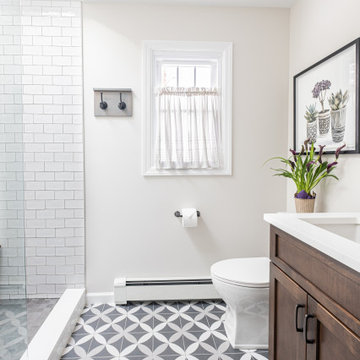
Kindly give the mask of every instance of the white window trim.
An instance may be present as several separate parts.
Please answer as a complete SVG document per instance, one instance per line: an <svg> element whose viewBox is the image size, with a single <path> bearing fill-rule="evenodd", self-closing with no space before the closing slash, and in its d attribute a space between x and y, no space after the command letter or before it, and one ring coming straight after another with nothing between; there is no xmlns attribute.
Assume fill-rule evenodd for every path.
<svg viewBox="0 0 360 360"><path fill-rule="evenodd" d="M144 176L176 176L180 175L184 176L201 175L232 175L232 42L205 42L161 41L143 41L143 71L142 76L143 80L142 89L142 141L143 151L142 168ZM173 169L169 170L157 169L152 166L154 135L152 132L154 128L154 93L152 90L155 78L155 73L156 59L160 58L162 53L167 54L172 53L177 57L181 51L184 57L195 54L201 58L218 57L221 61L221 65L219 68L219 86L221 90L222 135L223 155L223 168L219 169L189 169L179 170Z"/></svg>

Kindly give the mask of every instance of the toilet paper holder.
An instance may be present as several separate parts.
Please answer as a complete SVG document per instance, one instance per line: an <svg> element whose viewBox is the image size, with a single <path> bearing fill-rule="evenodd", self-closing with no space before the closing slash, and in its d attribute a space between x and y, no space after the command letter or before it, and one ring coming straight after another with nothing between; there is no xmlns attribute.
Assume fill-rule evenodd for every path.
<svg viewBox="0 0 360 360"><path fill-rule="evenodd" d="M182 213L181 215L180 211L177 211L174 213L175 217L182 217ZM197 217L200 217L200 211L197 211Z"/></svg>

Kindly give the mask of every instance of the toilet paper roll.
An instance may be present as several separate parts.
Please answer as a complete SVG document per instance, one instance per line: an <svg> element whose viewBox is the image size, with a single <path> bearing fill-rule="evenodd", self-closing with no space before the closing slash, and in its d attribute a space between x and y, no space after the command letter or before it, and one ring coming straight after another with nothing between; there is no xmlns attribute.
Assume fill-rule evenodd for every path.
<svg viewBox="0 0 360 360"><path fill-rule="evenodd" d="M198 220L197 215L197 210L194 208L183 208L182 210L181 208L182 219L182 223L183 227L196 227L197 225Z"/></svg>

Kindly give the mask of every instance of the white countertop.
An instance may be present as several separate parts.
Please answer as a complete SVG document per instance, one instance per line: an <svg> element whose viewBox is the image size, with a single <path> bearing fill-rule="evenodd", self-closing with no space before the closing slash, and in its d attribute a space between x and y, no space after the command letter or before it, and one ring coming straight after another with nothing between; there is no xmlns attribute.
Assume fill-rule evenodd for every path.
<svg viewBox="0 0 360 360"><path fill-rule="evenodd" d="M264 214L264 220L269 223L322 252L327 255L360 273L360 243L351 240L315 225L316 224L360 224L360 213L308 213L304 214L288 213L275 213L271 214Z"/></svg>

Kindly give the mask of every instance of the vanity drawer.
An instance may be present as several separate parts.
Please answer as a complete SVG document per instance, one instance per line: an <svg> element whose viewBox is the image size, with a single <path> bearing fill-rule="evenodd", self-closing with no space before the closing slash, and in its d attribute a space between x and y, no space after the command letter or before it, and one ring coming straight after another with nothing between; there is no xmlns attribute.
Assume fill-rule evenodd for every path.
<svg viewBox="0 0 360 360"><path fill-rule="evenodd" d="M292 278L318 301L329 308L330 311L335 315L357 334L360 334L360 274L310 246L279 229L271 225L270 248L270 260Z"/></svg>

